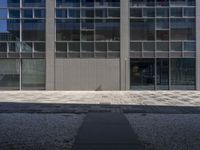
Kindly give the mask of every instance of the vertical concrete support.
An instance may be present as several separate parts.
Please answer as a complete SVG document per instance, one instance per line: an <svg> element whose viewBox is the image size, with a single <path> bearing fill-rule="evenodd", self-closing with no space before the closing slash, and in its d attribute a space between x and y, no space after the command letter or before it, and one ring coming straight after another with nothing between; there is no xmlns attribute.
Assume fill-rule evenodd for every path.
<svg viewBox="0 0 200 150"><path fill-rule="evenodd" d="M196 89L200 91L200 1L198 0L196 0L196 43L197 41L196 48Z"/></svg>
<svg viewBox="0 0 200 150"><path fill-rule="evenodd" d="M120 74L121 90L129 90L130 88L130 60L129 56L130 34L129 16L129 0L121 0L121 34L121 49L120 68Z"/></svg>
<svg viewBox="0 0 200 150"><path fill-rule="evenodd" d="M46 0L46 90L54 90L55 84L55 52L54 54L55 48L55 35L54 30L55 32L55 25L54 21L55 15L55 0Z"/></svg>

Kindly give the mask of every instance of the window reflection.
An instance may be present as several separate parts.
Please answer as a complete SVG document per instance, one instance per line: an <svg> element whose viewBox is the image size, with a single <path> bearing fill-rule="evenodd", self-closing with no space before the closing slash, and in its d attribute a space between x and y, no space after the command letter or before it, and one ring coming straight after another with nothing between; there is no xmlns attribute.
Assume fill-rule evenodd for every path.
<svg viewBox="0 0 200 150"><path fill-rule="evenodd" d="M154 77L155 71L154 63L155 63L154 59L133 59L135 60L131 60L131 67L130 71L131 81L131 88L133 89L148 90L152 90L154 89L155 81Z"/></svg>
<svg viewBox="0 0 200 150"><path fill-rule="evenodd" d="M0 89L9 90L17 90L19 89L20 73L20 61L17 59L0 59Z"/></svg>
<svg viewBox="0 0 200 150"><path fill-rule="evenodd" d="M171 82L173 86L173 88L178 89L183 88L181 87L190 88L190 86L193 90L195 87L195 59L185 58L187 59L176 58L178 59L172 59L171 62L171 76L172 80Z"/></svg>

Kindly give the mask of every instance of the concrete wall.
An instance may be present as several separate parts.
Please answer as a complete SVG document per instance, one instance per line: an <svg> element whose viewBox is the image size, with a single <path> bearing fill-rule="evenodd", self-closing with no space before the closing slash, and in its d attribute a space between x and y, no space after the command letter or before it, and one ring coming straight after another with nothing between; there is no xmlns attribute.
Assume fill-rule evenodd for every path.
<svg viewBox="0 0 200 150"><path fill-rule="evenodd" d="M55 70L54 72L55 68L55 35L54 30L55 32L55 25L54 21L55 15L55 0L47 0L46 3L46 37L46 90L54 90L55 84L54 86Z"/></svg>
<svg viewBox="0 0 200 150"><path fill-rule="evenodd" d="M55 90L120 90L120 60L118 59L56 59L55 62Z"/></svg>
<svg viewBox="0 0 200 150"><path fill-rule="evenodd" d="M130 88L130 58L129 54L130 44L130 34L129 17L129 0L121 0L121 27L120 31L121 37L120 36L121 40L120 54L121 52L120 60L121 74L120 78L121 84L120 82L121 88L121 90L129 90Z"/></svg>

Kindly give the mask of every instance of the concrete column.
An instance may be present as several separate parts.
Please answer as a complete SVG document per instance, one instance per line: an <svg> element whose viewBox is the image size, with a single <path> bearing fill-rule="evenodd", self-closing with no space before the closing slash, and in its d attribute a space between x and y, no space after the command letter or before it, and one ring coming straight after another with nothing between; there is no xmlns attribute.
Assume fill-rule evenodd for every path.
<svg viewBox="0 0 200 150"><path fill-rule="evenodd" d="M200 27L200 1L198 0L196 0L196 89L199 90L200 90L200 29L199 31Z"/></svg>
<svg viewBox="0 0 200 150"><path fill-rule="evenodd" d="M130 88L130 59L129 54L130 36L130 32L129 15L129 0L121 0L121 32L120 30L121 34L121 54L120 61L121 59L120 66L120 74L121 90L129 90Z"/></svg>
<svg viewBox="0 0 200 150"><path fill-rule="evenodd" d="M54 90L55 88L55 52L55 35L54 30L55 32L55 24L54 20L55 16L55 0L46 0L46 90Z"/></svg>

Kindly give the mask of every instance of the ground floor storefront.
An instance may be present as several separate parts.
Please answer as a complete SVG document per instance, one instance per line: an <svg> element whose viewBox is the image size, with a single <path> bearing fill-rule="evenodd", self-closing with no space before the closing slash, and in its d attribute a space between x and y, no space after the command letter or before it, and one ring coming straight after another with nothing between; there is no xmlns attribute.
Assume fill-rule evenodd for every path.
<svg viewBox="0 0 200 150"><path fill-rule="evenodd" d="M196 85L195 87L196 81L196 74L195 59L189 58L175 58L171 59L167 58L158 58L156 59L131 59L130 64L130 81L131 89L136 90L192 90L196 89Z"/></svg>
<svg viewBox="0 0 200 150"><path fill-rule="evenodd" d="M60 59L56 60L55 65L55 70L52 69L52 73L55 74L55 79L50 81L46 79L48 75L46 72L46 63L45 59L0 59L0 90L43 90L47 89L46 84L50 82L55 84L54 90L114 90L120 90L121 81L120 72L123 66L120 66L118 59L113 59L109 60L105 59L70 59L72 60L64 59ZM129 90L196 90L196 60L193 58L145 58L139 59L135 58L130 60L130 86Z"/></svg>
<svg viewBox="0 0 200 150"><path fill-rule="evenodd" d="M45 89L45 59L0 59L0 89L3 90L36 90L34 89L40 90Z"/></svg>

